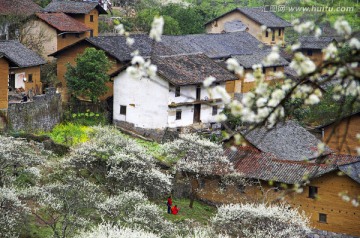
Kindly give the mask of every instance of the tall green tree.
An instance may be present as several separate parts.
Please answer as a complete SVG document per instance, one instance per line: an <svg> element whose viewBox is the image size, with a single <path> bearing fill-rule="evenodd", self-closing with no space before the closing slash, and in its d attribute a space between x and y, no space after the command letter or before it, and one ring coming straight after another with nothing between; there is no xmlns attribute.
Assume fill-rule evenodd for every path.
<svg viewBox="0 0 360 238"><path fill-rule="evenodd" d="M78 56L75 60L77 66L73 66L67 63L67 71L65 75L69 92L75 96L80 96L89 98L93 102L98 101L100 96L104 95L108 89L105 83L110 81L110 78L107 73L111 66L111 63L105 54L105 52L101 50L97 50L94 48L87 48L84 53Z"/></svg>

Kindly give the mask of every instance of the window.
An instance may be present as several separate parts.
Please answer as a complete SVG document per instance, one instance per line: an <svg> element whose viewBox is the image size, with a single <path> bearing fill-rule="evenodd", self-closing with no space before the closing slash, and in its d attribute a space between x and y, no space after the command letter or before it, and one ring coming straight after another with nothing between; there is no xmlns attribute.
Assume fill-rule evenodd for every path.
<svg viewBox="0 0 360 238"><path fill-rule="evenodd" d="M265 36L268 37L268 33L269 33L267 29L265 32Z"/></svg>
<svg viewBox="0 0 360 238"><path fill-rule="evenodd" d="M281 36L281 29L279 29L278 34L278 36Z"/></svg>
<svg viewBox="0 0 360 238"><path fill-rule="evenodd" d="M175 97L179 97L180 95L180 87L176 87L175 90Z"/></svg>
<svg viewBox="0 0 360 238"><path fill-rule="evenodd" d="M323 223L327 223L327 214L319 213L319 222Z"/></svg>
<svg viewBox="0 0 360 238"><path fill-rule="evenodd" d="M262 69L262 73L265 74L266 74L266 68L264 66Z"/></svg>
<svg viewBox="0 0 360 238"><path fill-rule="evenodd" d="M205 180L204 179L200 179L199 181L198 179L199 187L200 189L205 188Z"/></svg>
<svg viewBox="0 0 360 238"><path fill-rule="evenodd" d="M237 187L238 192L241 193L245 193L245 186L242 184L238 184Z"/></svg>
<svg viewBox="0 0 360 238"><path fill-rule="evenodd" d="M93 37L93 30L90 30L90 37Z"/></svg>
<svg viewBox="0 0 360 238"><path fill-rule="evenodd" d="M196 100L200 100L201 91L201 87L199 86L197 86L196 91Z"/></svg>
<svg viewBox="0 0 360 238"><path fill-rule="evenodd" d="M218 186L220 190L226 190L226 183L224 181L220 180L219 179Z"/></svg>
<svg viewBox="0 0 360 238"><path fill-rule="evenodd" d="M33 75L32 74L28 74L28 82L33 82L33 78L32 77Z"/></svg>
<svg viewBox="0 0 360 238"><path fill-rule="evenodd" d="M78 33L76 33L75 36L76 38L80 38L80 34Z"/></svg>
<svg viewBox="0 0 360 238"><path fill-rule="evenodd" d="M272 33L272 41L275 41L275 30L273 28Z"/></svg>
<svg viewBox="0 0 360 238"><path fill-rule="evenodd" d="M273 71L276 72L277 68L278 67L273 67Z"/></svg>
<svg viewBox="0 0 360 238"><path fill-rule="evenodd" d="M181 120L182 111L181 110L177 110L176 113L176 120Z"/></svg>
<svg viewBox="0 0 360 238"><path fill-rule="evenodd" d="M212 107L212 115L217 115L218 111L218 106L216 105Z"/></svg>
<svg viewBox="0 0 360 238"><path fill-rule="evenodd" d="M120 105L120 114L122 115L126 115L126 106L124 105Z"/></svg>
<svg viewBox="0 0 360 238"><path fill-rule="evenodd" d="M94 22L93 15L90 15L90 22Z"/></svg>
<svg viewBox="0 0 360 238"><path fill-rule="evenodd" d="M318 188L313 186L309 186L309 198L311 198L315 199L317 196L318 192Z"/></svg>
<svg viewBox="0 0 360 238"><path fill-rule="evenodd" d="M313 54L312 50L307 50L307 54L308 56L312 56Z"/></svg>
<svg viewBox="0 0 360 238"><path fill-rule="evenodd" d="M62 34L62 38L66 38L66 34Z"/></svg>

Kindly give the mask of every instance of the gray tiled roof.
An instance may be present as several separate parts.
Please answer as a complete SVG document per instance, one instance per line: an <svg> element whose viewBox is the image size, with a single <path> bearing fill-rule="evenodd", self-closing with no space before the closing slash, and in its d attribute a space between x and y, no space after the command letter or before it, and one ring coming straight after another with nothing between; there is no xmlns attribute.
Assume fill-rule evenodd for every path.
<svg viewBox="0 0 360 238"><path fill-rule="evenodd" d="M222 67L217 63L203 54L197 54L193 55L185 55L167 56L153 57L151 62L158 66L158 73L174 85L178 86L182 85L201 84L206 77L212 76L216 78L216 82L222 82L230 80L236 80L237 77Z"/></svg>
<svg viewBox="0 0 360 238"><path fill-rule="evenodd" d="M44 59L43 59L37 54L33 51L27 48L19 42L17 41L11 40L9 41L0 41L0 53L3 53L9 59L19 67L29 67L34 66L41 65L46 63Z"/></svg>
<svg viewBox="0 0 360 238"><path fill-rule="evenodd" d="M292 161L286 161L279 159L275 154L261 152L249 146L241 147L243 146L238 146L236 152L229 148L225 152L225 154L234 165L235 171L247 178L260 179L266 181L275 181L290 184L298 183L304 181L304 176L307 175L310 180L321 176L325 174L339 169L343 171L353 179L360 183L360 179L359 175L360 171L360 157L353 156L329 155L325 157L329 157L325 163L304 162Z"/></svg>
<svg viewBox="0 0 360 238"><path fill-rule="evenodd" d="M24 15L26 16L31 15L37 12L41 11L41 7L31 0L0 0L0 15Z"/></svg>
<svg viewBox="0 0 360 238"><path fill-rule="evenodd" d="M85 39L84 40L105 51L121 62L131 60L131 53L137 49L142 56L148 57L152 54L157 55L165 55L188 54L203 53L209 57L214 59L221 58L227 58L232 55L251 54L260 50L259 47L260 45L266 48L266 46L262 45L258 40L246 32L233 32L235 33L213 34L201 34L174 36L162 36L162 41L158 43L155 42L145 34L130 35L135 41L134 45L130 47L126 44L126 38L123 36L105 36L93 37ZM50 55L55 56L80 42L77 42Z"/></svg>
<svg viewBox="0 0 360 238"><path fill-rule="evenodd" d="M230 13L237 11L242 13L248 17L249 18L262 25L264 25L268 27L290 27L291 25L290 23L277 16L272 12L267 11L263 11L266 9L263 7L256 7L254 8L236 8L214 19L210 21L205 24L206 25Z"/></svg>
<svg viewBox="0 0 360 238"><path fill-rule="evenodd" d="M350 177L357 182L360 183L360 161L351 164L343 165L339 166L339 169Z"/></svg>
<svg viewBox="0 0 360 238"><path fill-rule="evenodd" d="M252 68L253 65L257 64L261 64L266 67L282 66L286 66L290 63L282 57L280 56L279 60L270 64L269 63L265 64L264 61L265 57L271 52L269 51L259 51L255 53L250 55L233 55L232 58L235 58L239 64L243 66L245 68Z"/></svg>
<svg viewBox="0 0 360 238"><path fill-rule="evenodd" d="M107 12L100 6L98 2L94 2L74 1L68 1L54 0L48 4L43 10L43 11L48 12L60 12L72 14L86 14L88 13L95 8L98 9L99 13L102 14L107 14Z"/></svg>
<svg viewBox="0 0 360 238"><path fill-rule="evenodd" d="M245 31L248 27L243 23L239 20L232 20L234 21L225 22L224 25L224 31L226 32L230 32Z"/></svg>
<svg viewBox="0 0 360 238"><path fill-rule="evenodd" d="M284 160L301 161L314 159L318 157L316 153L318 144L322 142L304 128L294 121L287 121L285 122L278 123L275 127L270 130L266 129L265 127L257 128L249 132L244 132L243 134L246 140L263 152L271 153L275 155L279 158ZM326 146L324 154L328 154L332 151Z"/></svg>
<svg viewBox="0 0 360 238"><path fill-rule="evenodd" d="M301 49L318 49L320 50L326 48L332 41L336 41L337 40L333 37L321 37L317 38L313 36L304 36L299 38L299 42L301 43L300 48Z"/></svg>
<svg viewBox="0 0 360 238"><path fill-rule="evenodd" d="M251 54L259 50L259 46L266 47L254 37L247 32L232 32L234 33L212 34L197 34L191 35L169 36L163 36L163 42L165 46L167 46L177 53L197 53L201 52L205 54L211 58L224 58L229 57L232 55L238 55Z"/></svg>

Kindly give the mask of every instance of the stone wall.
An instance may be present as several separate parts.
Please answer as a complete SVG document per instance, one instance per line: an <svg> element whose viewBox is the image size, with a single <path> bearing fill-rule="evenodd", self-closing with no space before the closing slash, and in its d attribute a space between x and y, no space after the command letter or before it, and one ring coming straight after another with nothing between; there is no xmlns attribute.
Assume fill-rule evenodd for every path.
<svg viewBox="0 0 360 238"><path fill-rule="evenodd" d="M34 96L32 101L24 102L19 102L9 103L7 115L8 119L8 128L12 129L16 131L32 132L37 131L48 131L52 129L55 125L61 122L62 116L62 109L61 98L60 94L56 93L54 88L51 88L46 91L46 94Z"/></svg>
<svg viewBox="0 0 360 238"><path fill-rule="evenodd" d="M173 140L177 138L178 138L179 133L174 129L168 129L170 128L162 129L148 129L137 127L135 127L133 123L126 122L124 121L114 120L113 123L114 125L124 132L131 132L140 136L154 140L160 143L162 143Z"/></svg>

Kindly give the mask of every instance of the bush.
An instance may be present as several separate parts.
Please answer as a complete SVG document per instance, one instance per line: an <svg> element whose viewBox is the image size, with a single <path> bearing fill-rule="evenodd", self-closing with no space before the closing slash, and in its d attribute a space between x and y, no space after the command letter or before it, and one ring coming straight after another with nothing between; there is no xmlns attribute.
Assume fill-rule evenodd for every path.
<svg viewBox="0 0 360 238"><path fill-rule="evenodd" d="M263 204L231 204L229 205L222 205L218 210L217 215L213 218L212 223L215 230L220 233L230 235L234 237L260 237L267 238L276 237L280 238L291 237L298 238L303 237L310 231L309 226L309 220L303 213L301 214L296 210L282 204L279 205L267 206Z"/></svg>
<svg viewBox="0 0 360 238"><path fill-rule="evenodd" d="M83 143L89 140L89 134L94 131L93 130L93 129L87 126L85 126L77 124L69 123L65 123L67 124L60 124L54 127L52 131L48 134L54 142L65 145L70 146L77 145L75 144Z"/></svg>

